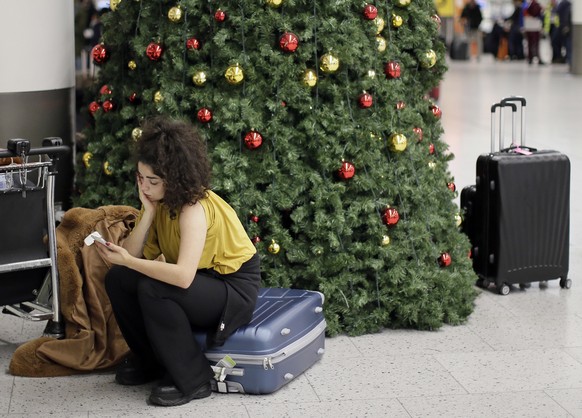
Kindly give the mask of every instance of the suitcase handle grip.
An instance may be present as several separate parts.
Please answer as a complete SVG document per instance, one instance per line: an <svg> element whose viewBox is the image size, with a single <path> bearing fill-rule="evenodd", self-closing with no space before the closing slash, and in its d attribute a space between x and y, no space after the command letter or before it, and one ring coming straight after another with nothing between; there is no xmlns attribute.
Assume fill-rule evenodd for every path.
<svg viewBox="0 0 582 418"><path fill-rule="evenodd" d="M524 97L516 96L511 96L505 98L501 100L501 104L507 104L511 102L519 102L521 109L521 116L520 139L520 145L523 146L525 145L525 141L526 111L525 113L526 107L526 100ZM513 136L512 140L515 141L515 125L514 123L513 132Z"/></svg>
<svg viewBox="0 0 582 418"><path fill-rule="evenodd" d="M493 104L491 107L491 153L495 152L495 117L496 111L499 107L501 109L499 119L500 119L499 134L499 148L501 151L504 147L504 138L503 130L504 126L503 117L503 107L510 107L512 110L512 120L513 136L515 136L515 114L517 111L517 106L512 103L504 103L503 102Z"/></svg>

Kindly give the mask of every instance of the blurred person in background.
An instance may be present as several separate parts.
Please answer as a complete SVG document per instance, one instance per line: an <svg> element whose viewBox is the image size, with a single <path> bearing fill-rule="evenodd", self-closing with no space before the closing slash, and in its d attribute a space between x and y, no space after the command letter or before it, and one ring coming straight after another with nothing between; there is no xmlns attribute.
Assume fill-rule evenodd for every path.
<svg viewBox="0 0 582 418"><path fill-rule="evenodd" d="M464 26L468 39L470 45L476 42L476 59L479 60L483 48L482 35L479 27L482 21L482 16L480 7L475 0L469 0L463 9L461 15L461 20Z"/></svg>
<svg viewBox="0 0 582 418"><path fill-rule="evenodd" d="M524 17L523 19L528 49L528 63L531 65L536 58L539 65L544 65L544 62L541 60L539 52L539 46L543 24L543 9L540 3L536 0L529 0L524 9Z"/></svg>

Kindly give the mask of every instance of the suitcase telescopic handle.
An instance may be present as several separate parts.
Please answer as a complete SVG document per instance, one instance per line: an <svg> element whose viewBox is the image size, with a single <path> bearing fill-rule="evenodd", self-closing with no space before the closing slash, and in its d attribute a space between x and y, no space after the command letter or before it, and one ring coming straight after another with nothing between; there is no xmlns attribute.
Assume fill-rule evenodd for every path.
<svg viewBox="0 0 582 418"><path fill-rule="evenodd" d="M517 111L517 106L512 103L504 103L500 102L492 105L491 108L491 153L495 152L495 128L496 110L500 107L500 113L499 120L500 118L499 133L499 150L502 150L504 147L504 135L503 131L504 127L503 110L504 107L510 107L512 110L512 124L513 134L515 137L515 114Z"/></svg>
<svg viewBox="0 0 582 418"><path fill-rule="evenodd" d="M507 104L513 102L519 103L520 105L521 120L520 135L520 145L525 147L525 138L526 116L526 100L524 97L516 96L511 96L505 98L501 100L500 104ZM513 128L513 136L512 140L515 141L515 122Z"/></svg>

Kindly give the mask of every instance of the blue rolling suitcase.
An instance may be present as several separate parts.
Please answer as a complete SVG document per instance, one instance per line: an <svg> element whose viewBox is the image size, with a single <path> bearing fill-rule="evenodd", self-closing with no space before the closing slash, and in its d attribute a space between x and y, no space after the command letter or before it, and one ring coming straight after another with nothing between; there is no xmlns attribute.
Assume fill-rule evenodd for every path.
<svg viewBox="0 0 582 418"><path fill-rule="evenodd" d="M206 356L213 367L216 376L212 382L213 390L225 393L265 394L274 392L306 370L321 358L324 352L326 323L323 313L324 295L318 292L294 289L272 288L264 288L260 290L253 318L249 324L240 328L228 338L224 345L205 350ZM198 331L194 337L204 348L206 334Z"/></svg>
<svg viewBox="0 0 582 418"><path fill-rule="evenodd" d="M461 194L461 206L466 214L463 230L468 234L472 247L473 267L479 278L477 285L486 288L494 282L499 293L505 295L509 293L511 284L519 284L523 289L531 283L559 279L561 288L569 288L572 281L568 279L569 251L570 163L568 157L558 151L530 149L524 145L525 129L525 99L511 96L492 106L492 120L491 153L478 156L476 174L476 186L467 186ZM516 128L515 117L518 106L514 103L521 104L521 145L513 144L506 150L503 146L503 108L512 108L513 141ZM499 134L500 150L495 152L495 122L497 109L499 109L500 129Z"/></svg>

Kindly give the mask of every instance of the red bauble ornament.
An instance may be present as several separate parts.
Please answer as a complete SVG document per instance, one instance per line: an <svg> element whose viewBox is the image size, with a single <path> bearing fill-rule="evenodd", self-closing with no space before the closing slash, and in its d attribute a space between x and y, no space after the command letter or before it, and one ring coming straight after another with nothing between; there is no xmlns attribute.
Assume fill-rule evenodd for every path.
<svg viewBox="0 0 582 418"><path fill-rule="evenodd" d="M298 45L298 40L297 36L293 33L289 32L286 32L280 37L279 42L280 49L286 52L293 52L297 49Z"/></svg>
<svg viewBox="0 0 582 418"><path fill-rule="evenodd" d="M103 43L101 43L94 46L91 53L93 60L95 64L99 65L105 62L109 57L109 53L107 49L105 47Z"/></svg>
<svg viewBox="0 0 582 418"><path fill-rule="evenodd" d="M447 188L453 192L457 191L456 190L456 186L455 183L451 182L448 182L447 184Z"/></svg>
<svg viewBox="0 0 582 418"><path fill-rule="evenodd" d="M114 110L115 106L112 100L107 100L103 102L102 107L104 111L105 112L107 113Z"/></svg>
<svg viewBox="0 0 582 418"><path fill-rule="evenodd" d="M378 13L377 9L374 5L368 4L364 7L363 13L366 20L373 20L377 17Z"/></svg>
<svg viewBox="0 0 582 418"><path fill-rule="evenodd" d="M440 119L442 115L442 111L441 110L438 106L433 104L433 105L430 106L430 109L435 118Z"/></svg>
<svg viewBox="0 0 582 418"><path fill-rule="evenodd" d="M255 236L251 238L251 242L255 245L256 245L261 242L261 238L259 236Z"/></svg>
<svg viewBox="0 0 582 418"><path fill-rule="evenodd" d="M282 101L281 104L282 107L286 107L286 105L287 105L285 101Z"/></svg>
<svg viewBox="0 0 582 418"><path fill-rule="evenodd" d="M199 121L203 123L207 123L211 121L213 117L212 111L210 109L206 108L201 108L197 113L197 117Z"/></svg>
<svg viewBox="0 0 582 418"><path fill-rule="evenodd" d="M104 85L100 88L99 93L102 95L108 95L112 94L112 90L110 89L108 85Z"/></svg>
<svg viewBox="0 0 582 418"><path fill-rule="evenodd" d="M226 17L226 13L220 9L219 9L215 12L214 17L215 21L219 22L220 23L225 21L227 16Z"/></svg>
<svg viewBox="0 0 582 418"><path fill-rule="evenodd" d="M186 46L188 50L196 50L200 49L201 45L198 39L194 38L189 38L186 43Z"/></svg>
<svg viewBox="0 0 582 418"><path fill-rule="evenodd" d="M430 145L429 143L429 154L431 154L431 155L435 153L435 145L431 143Z"/></svg>
<svg viewBox="0 0 582 418"><path fill-rule="evenodd" d="M361 94L360 94L358 98L358 104L360 108L370 108L373 104L373 98L369 93L365 92Z"/></svg>
<svg viewBox="0 0 582 418"><path fill-rule="evenodd" d="M347 162L346 161L342 162L341 166L338 170L338 175L341 179L346 180L351 179L355 174L355 167L351 162Z"/></svg>
<svg viewBox="0 0 582 418"><path fill-rule="evenodd" d="M259 221L259 217L256 215L251 215L250 218L251 221L255 223L258 223Z"/></svg>
<svg viewBox="0 0 582 418"><path fill-rule="evenodd" d="M389 226L393 226L397 224L399 220L399 215L398 211L394 208L390 207L388 207L385 211L382 218L384 223Z"/></svg>
<svg viewBox="0 0 582 418"><path fill-rule="evenodd" d="M263 141L263 138L261 134L253 130L247 133L244 138L244 143L247 148L252 150L257 148L261 146Z"/></svg>
<svg viewBox="0 0 582 418"><path fill-rule="evenodd" d="M406 107L406 103L403 101L398 101L396 105L396 109L399 110L401 110L405 108Z"/></svg>
<svg viewBox="0 0 582 418"><path fill-rule="evenodd" d="M417 137L417 141L420 142L423 140L423 132L422 128L418 127L414 127L413 130Z"/></svg>
<svg viewBox="0 0 582 418"><path fill-rule="evenodd" d="M432 16L431 14L431 20L436 23L438 28L440 29L441 23L441 19L437 14L433 14Z"/></svg>
<svg viewBox="0 0 582 418"><path fill-rule="evenodd" d="M91 115L94 116L95 113L101 108L100 104L96 101L94 101L89 104L88 109Z"/></svg>
<svg viewBox="0 0 582 418"><path fill-rule="evenodd" d="M129 97L128 99L131 103L136 104L140 101L139 100L138 96L136 92L133 92Z"/></svg>
<svg viewBox="0 0 582 418"><path fill-rule="evenodd" d="M385 66L385 73L387 78L391 79L395 79L400 78L401 74L401 68L399 62L395 61L389 61Z"/></svg>
<svg viewBox="0 0 582 418"><path fill-rule="evenodd" d="M445 252L444 252L439 256L438 261L439 265L442 267L448 267L452 263L452 259L449 253Z"/></svg>
<svg viewBox="0 0 582 418"><path fill-rule="evenodd" d="M157 61L161 58L163 51L163 49L161 45L157 43L153 42L147 46L146 50L146 54L149 59L153 61Z"/></svg>

